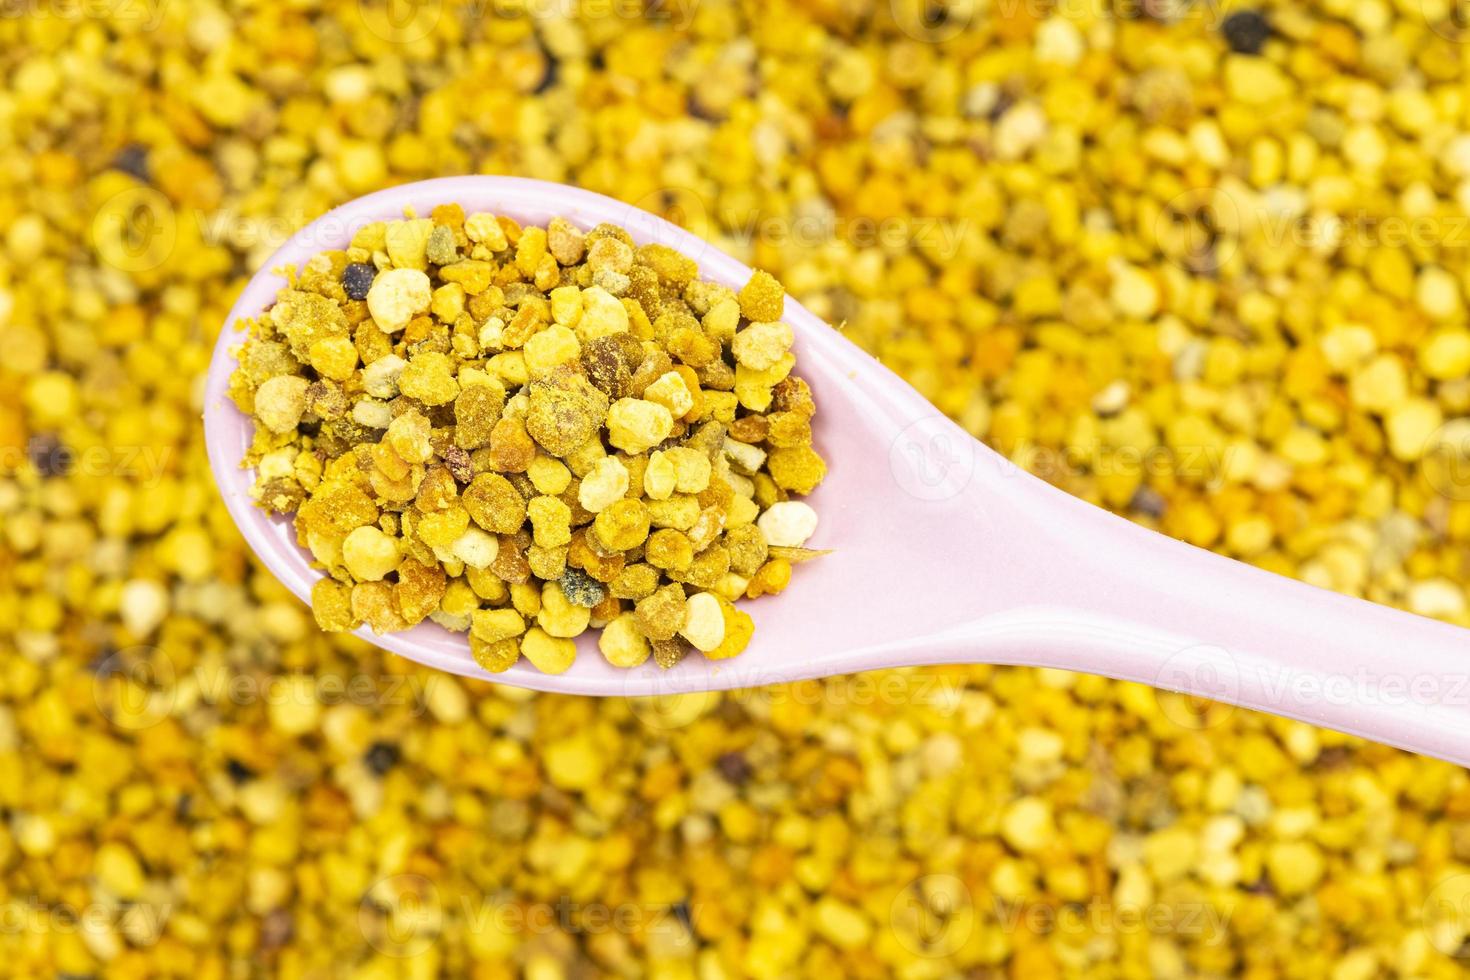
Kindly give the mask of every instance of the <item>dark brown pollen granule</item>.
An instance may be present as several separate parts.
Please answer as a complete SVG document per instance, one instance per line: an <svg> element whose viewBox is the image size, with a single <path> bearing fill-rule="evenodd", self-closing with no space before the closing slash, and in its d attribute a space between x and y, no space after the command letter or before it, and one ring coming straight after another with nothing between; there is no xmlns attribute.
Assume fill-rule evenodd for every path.
<svg viewBox="0 0 1470 980"><path fill-rule="evenodd" d="M350 263L344 268L341 281L344 289L350 299L361 301L365 300L376 276L376 269L371 265L364 263Z"/></svg>

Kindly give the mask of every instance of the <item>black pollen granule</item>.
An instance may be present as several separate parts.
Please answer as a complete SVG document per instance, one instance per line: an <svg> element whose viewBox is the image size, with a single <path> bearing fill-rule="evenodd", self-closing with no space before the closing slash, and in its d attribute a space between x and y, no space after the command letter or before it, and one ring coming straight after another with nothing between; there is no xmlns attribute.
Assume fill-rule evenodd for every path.
<svg viewBox="0 0 1470 980"><path fill-rule="evenodd" d="M1129 504L1130 509L1156 519L1161 518L1167 509L1166 500L1155 490L1146 486L1140 486L1135 492Z"/></svg>
<svg viewBox="0 0 1470 980"><path fill-rule="evenodd" d="M553 87L556 83L560 74L558 58L548 56L543 77L534 90L534 94L541 94Z"/></svg>
<svg viewBox="0 0 1470 980"><path fill-rule="evenodd" d="M693 928L691 907L687 900L680 900L672 905L672 911L675 918L683 925L685 929L692 932Z"/></svg>
<svg viewBox="0 0 1470 980"><path fill-rule="evenodd" d="M27 448L30 460L43 478L52 478L65 475L71 467L71 454L59 437L52 433L43 433L32 438Z"/></svg>
<svg viewBox="0 0 1470 980"><path fill-rule="evenodd" d="M397 744L383 741L375 741L369 748L364 756L364 761L367 767L378 776L382 776L397 764L401 756L401 751Z"/></svg>
<svg viewBox="0 0 1470 980"><path fill-rule="evenodd" d="M132 176L141 182L147 183L150 181L149 152L146 146L134 143L124 147L118 152L113 161L112 166L116 169Z"/></svg>
<svg viewBox="0 0 1470 980"><path fill-rule="evenodd" d="M737 786L742 785L749 780L752 774L752 767L742 752L727 752L718 757L716 764L720 773L727 782Z"/></svg>
<svg viewBox="0 0 1470 980"><path fill-rule="evenodd" d="M1222 23L1222 32L1230 48L1237 53L1253 55L1259 54L1272 32L1269 22L1263 13L1255 10L1245 10L1230 14Z"/></svg>
<svg viewBox="0 0 1470 980"><path fill-rule="evenodd" d="M342 275L342 284L347 295L354 300L365 300L376 275L376 270L374 266L364 263L351 263L346 266Z"/></svg>

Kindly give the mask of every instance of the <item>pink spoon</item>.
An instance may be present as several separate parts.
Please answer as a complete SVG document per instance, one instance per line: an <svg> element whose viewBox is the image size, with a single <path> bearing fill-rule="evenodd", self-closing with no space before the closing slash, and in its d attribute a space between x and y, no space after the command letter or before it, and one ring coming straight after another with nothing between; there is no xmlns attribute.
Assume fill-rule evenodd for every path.
<svg viewBox="0 0 1470 980"><path fill-rule="evenodd" d="M712 663L695 652L674 668L614 669L600 656L592 632L580 638L577 663L563 675L545 675L523 660L506 673L488 675L472 660L465 637L427 622L404 633L376 636L364 627L357 634L385 649L444 671L545 691L632 696L742 688L890 667L959 663L1034 665L1100 674L1287 716L1464 764L1470 762L1470 631L1305 585L1172 540L1080 501L1024 472L968 435L887 369L790 298L785 313L797 336L798 369L818 398L815 442L830 465L829 477L809 499L822 518L811 547L835 549L833 555L799 566L785 595L742 603L757 623L754 641L739 658ZM371 221L401 217L406 206L424 214L446 201L540 225L558 214L585 228L604 221L621 224L639 241L668 244L698 261L703 276L738 289L751 270L700 239L629 204L548 181L473 175L401 185L345 204L298 232L247 285L219 339L209 371L204 410L209 457L218 486L237 526L270 570L304 602L318 576L287 519L267 517L247 496L254 475L240 466L253 426L225 396L243 321L265 311L284 282L274 270L302 264L319 251L345 247L355 229Z"/></svg>

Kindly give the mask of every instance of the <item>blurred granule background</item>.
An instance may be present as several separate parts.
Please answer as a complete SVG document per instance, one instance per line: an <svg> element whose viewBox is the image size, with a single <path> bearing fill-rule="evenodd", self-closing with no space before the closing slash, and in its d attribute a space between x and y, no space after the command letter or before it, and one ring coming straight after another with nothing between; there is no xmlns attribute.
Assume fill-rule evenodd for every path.
<svg viewBox="0 0 1470 980"><path fill-rule="evenodd" d="M1171 535L1309 582L1469 625L1470 446L1470 28L1449 0L1340 0L1250 8L1206 0L814 0L799 2L505 0L217 5L186 0L0 0L0 926L0 974L19 977L888 977L1463 976L1470 953L1470 783L1463 769L1262 715L1064 672L983 667L895 672L756 691L641 702L540 696L432 674L351 638L328 637L247 553L213 491L202 445L200 388L212 342L246 277L293 231L340 201L402 181L457 173L511 173L574 183L664 214L783 280L795 297L888 363L977 436L1068 490Z"/></svg>

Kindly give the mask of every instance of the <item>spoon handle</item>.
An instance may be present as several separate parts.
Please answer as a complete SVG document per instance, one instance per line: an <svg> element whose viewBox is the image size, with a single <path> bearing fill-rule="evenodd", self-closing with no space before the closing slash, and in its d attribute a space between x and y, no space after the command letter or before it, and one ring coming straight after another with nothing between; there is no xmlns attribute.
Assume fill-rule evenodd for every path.
<svg viewBox="0 0 1470 980"><path fill-rule="evenodd" d="M1470 631L1301 583L1171 539L1091 506L1039 481L1025 477L1000 490L1008 499L1008 518L1016 518L1035 545L1028 553L1058 556L1019 571L1030 594L1050 597L1043 605L1015 614L1032 622L1031 661L1073 667L1293 718L1463 764L1470 764ZM1193 714L1201 727L1220 717L1218 710Z"/></svg>

